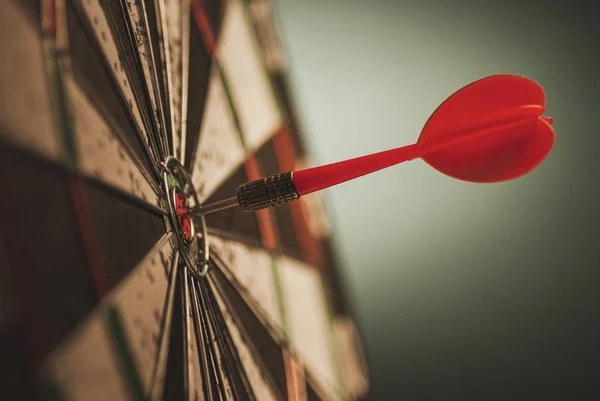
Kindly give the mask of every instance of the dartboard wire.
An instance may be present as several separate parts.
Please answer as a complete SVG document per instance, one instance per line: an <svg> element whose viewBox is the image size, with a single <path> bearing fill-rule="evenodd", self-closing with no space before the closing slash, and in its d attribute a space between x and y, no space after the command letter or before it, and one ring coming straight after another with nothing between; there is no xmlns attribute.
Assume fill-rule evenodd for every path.
<svg viewBox="0 0 600 401"><path fill-rule="evenodd" d="M79 155L76 149L77 137L73 123L73 118L69 112L71 100L65 86L68 81L76 85L72 71L68 40L64 0L59 0L44 9L47 13L48 7L55 7L55 18L61 23L47 29L55 33L56 58L57 90L59 94L58 110L63 121L63 132L70 149L71 166L76 170L80 170L80 158L84 155ZM95 253L99 252L93 244L97 240L92 240L91 212L88 200L80 187L83 183L78 183L73 189L74 198L76 209L88 251ZM92 180L97 181L103 186L122 197L155 213L166 214L164 210L124 191L112 184L94 177L88 177ZM150 177L135 155L118 134L114 135L111 134L128 154L134 165L146 180L154 192L156 196L161 196L155 182ZM99 293L103 293L104 281L99 274L98 263L92 263L99 288ZM73 176L71 180L72 184L81 180ZM115 127L111 126L112 132L116 133ZM75 17L80 19L80 14ZM110 127L110 122L105 121ZM90 223L85 222L90 219Z"/></svg>
<svg viewBox="0 0 600 401"><path fill-rule="evenodd" d="M216 360L212 338L209 327L209 323L207 313L207 306L204 301L201 291L197 291L199 308L203 316L203 333L204 345L208 352L208 361L209 363L208 368L211 373L211 378L214 380L213 385L213 389L216 395L219 400L226 400L225 393L226 395L225 389Z"/></svg>
<svg viewBox="0 0 600 401"><path fill-rule="evenodd" d="M146 10L146 1L135 0L139 4L146 35L145 47L150 71L150 79L152 82L152 90L155 101L152 111L156 125L156 130L158 138L164 157L171 155L171 150L168 143L167 132L171 126L167 126L167 120L164 116L170 116L170 112L161 92L161 80L166 67L168 59L164 59L164 46L160 46L161 41L165 45L165 37L162 31L162 20L159 7L156 1L152 1L155 7L154 14L156 21L158 38L153 38L151 33L148 13ZM153 44L153 40L157 40L161 54L154 54ZM161 74L157 71L160 67Z"/></svg>
<svg viewBox="0 0 600 401"><path fill-rule="evenodd" d="M181 54L181 108L180 147L179 161L185 161L186 149L187 116L188 106L188 93L189 71L189 58L190 36L191 10L189 0L185 0L181 2L182 6L181 11L181 47L182 45Z"/></svg>
<svg viewBox="0 0 600 401"><path fill-rule="evenodd" d="M128 185L132 192L125 191L109 179L102 178L94 171L86 171L84 158L89 158L94 156L84 152L78 145L81 140L88 140L92 138L84 138L85 135L92 135L92 132L83 133L76 127L72 127L69 131L74 150L73 156L76 170L90 180L95 181L108 188L120 196L128 199L156 213L166 214L165 210L160 207L158 203L153 203L139 195L133 193L141 190L140 184L130 171ZM70 123L76 119L73 113L77 109L81 112L96 114L102 118L101 114L94 106L86 93L79 85L68 68L63 68L62 79L63 88L71 88L65 91L64 97L66 104L63 106L71 111ZM141 174L139 178L147 184L154 193L155 200L163 195L157 187L156 183L122 139L122 136L117 133L115 127L111 126L109 122L103 119L109 129L108 137L116 141L119 155L122 151L121 160L128 158L127 165L132 166L135 171ZM72 99L75 90L81 91L78 96L82 96L81 101L75 103ZM67 65L68 57L66 53L62 57L66 58L63 66ZM106 170L114 166L105 166ZM98 137L99 142L105 139ZM103 147L108 146L104 143Z"/></svg>
<svg viewBox="0 0 600 401"><path fill-rule="evenodd" d="M259 244L249 244L233 239L212 234L208 237L211 245L211 254L214 260L218 264L217 268L224 276L227 281L241 294L247 294L248 299L245 301L256 315L260 317L261 323L266 327L273 327L272 337L286 339L286 331L282 299L277 292L279 291L279 274L275 259L280 253L266 249ZM248 269L245 264L257 266L259 262L267 274L272 274L269 285L274 290L275 302L275 309L264 306L252 290L252 283L248 279L238 278L244 275L243 271ZM253 255L267 258L260 262L248 261L240 262L235 255L238 249L249 256ZM257 272L252 276L258 275L258 270L254 267L252 270Z"/></svg>
<svg viewBox="0 0 600 401"><path fill-rule="evenodd" d="M194 285L192 280L192 285L189 286L190 295L192 300L192 313L194 317L193 321L197 344L197 348L199 355L203 375L207 380L203 382L204 399L209 400L213 393L209 370L208 371L209 366L207 353L207 349L204 345L204 340L203 336L202 323L203 316L200 310L199 299L196 286Z"/></svg>
<svg viewBox="0 0 600 401"><path fill-rule="evenodd" d="M167 16L165 0L155 0L155 13L160 24L157 25L161 39L160 44L161 55L160 60L162 60L161 76L165 91L164 108L166 117L165 120L166 127L165 132L169 153L169 155L175 155L176 153L174 140L176 128L175 126L173 96L173 84L171 59L172 55L170 46L169 33L167 23Z"/></svg>
<svg viewBox="0 0 600 401"><path fill-rule="evenodd" d="M156 164L160 161L151 137L147 131L144 122L143 110L138 106L138 102L128 105L126 97L123 91L111 69L107 56L103 53L99 38L96 35L89 16L91 6L89 2L81 3L69 0L77 10L77 17L82 23L90 40L99 56L102 61L102 65L118 95L122 105L123 109L128 110L126 117L133 125L137 141L140 145L143 151L147 164L150 168L156 180L161 176ZM117 51L121 60L126 49L121 42L123 36L118 34L113 21L111 13L107 12L106 7L107 3L99 3L97 7L101 7L101 12L110 32L109 41L114 44L116 53ZM125 84L133 89L132 81L132 77L129 69L125 68L126 79ZM136 154L126 142L125 144L130 154ZM136 96L132 89L132 96ZM120 141L125 141L122 137ZM116 4L112 2L109 4Z"/></svg>
<svg viewBox="0 0 600 401"><path fill-rule="evenodd" d="M125 375L128 388L133 398L140 401L144 400L146 396L134 354L125 326L122 312L117 304L113 302L108 302L107 313L107 321L113 343L119 360L121 364L123 374ZM156 242L131 271L129 275L133 274L140 266L144 266L148 259L158 252L171 240L172 234L167 232ZM161 351L158 347L157 354Z"/></svg>
<svg viewBox="0 0 600 401"><path fill-rule="evenodd" d="M121 0L118 4L111 2L101 4L107 19L117 47L127 76L132 89L133 95L138 106L143 126L146 132L148 140L147 147L156 165L166 157L157 141L158 137L155 131L157 128L154 123L153 111L149 101L150 97L146 82L145 82L141 59L138 48L136 44L135 29L132 25L131 19L127 10L127 5L122 3L127 0ZM123 35L119 33L119 18L125 25L127 35ZM118 15L113 14L115 10L110 11L109 6L118 8Z"/></svg>
<svg viewBox="0 0 600 401"><path fill-rule="evenodd" d="M136 94L138 100L138 104L142 104L145 112L146 124L148 131L152 137L160 160L164 160L167 155L167 151L163 146L161 135L162 126L159 114L163 114L159 104L160 95L157 96L153 53L151 43L152 39L149 31L147 17L144 6L139 0L121 0L121 9L129 32L130 44L133 57L133 65L129 66L137 72L138 82L138 91Z"/></svg>
<svg viewBox="0 0 600 401"><path fill-rule="evenodd" d="M168 155L168 150L164 146L164 138L161 132L163 128L161 124L162 111L159 104L160 95L157 96L154 68L154 61L151 43L151 39L148 28L147 17L143 3L139 0L121 0L122 9L130 32L131 44L135 60L134 66L138 73L141 92L138 98L139 103L145 105L147 129L153 137L157 152L160 160L164 160ZM135 24L141 21L141 27Z"/></svg>
<svg viewBox="0 0 600 401"><path fill-rule="evenodd" d="M206 327L207 321L205 305L202 303L202 299L199 293L199 287L193 287L195 310L198 318L194 320L197 324L198 349L202 350L203 366L204 374L207 379L206 382L207 400L211 400L215 399L215 394L218 399L222 399L222 394L220 382L216 376L216 368L212 353L212 348L209 341L208 331Z"/></svg>
<svg viewBox="0 0 600 401"><path fill-rule="evenodd" d="M220 311L211 293L211 287L203 282L200 291L204 298L204 302L211 321L211 330L214 340L217 344L216 348L218 352L217 358L220 368L221 375L224 376L222 380L231 393L231 397L237 400L241 398L239 391L235 383L234 374L238 380L242 382L244 394L253 401L255 397L249 384L244 370L239 362L235 357L235 353L233 348L231 348L231 341L228 337L228 332L224 320L219 319ZM225 395L229 395L228 391Z"/></svg>
<svg viewBox="0 0 600 401"><path fill-rule="evenodd" d="M318 378L318 382L326 384L331 391L330 392L343 397L343 390L333 383L312 372L312 369L304 364L304 360L301 355L289 339L281 328L277 329L267 316L262 307L253 300L244 287L229 270L217 253L213 251L211 254L211 260L213 264L222 274L225 279L230 283L247 306L267 331L275 343L281 347L288 350L299 357L305 368L313 377ZM241 332L243 332L245 338L250 338L247 334L243 325L239 323L241 321L235 310L231 305L226 294L218 281L214 279L213 274L209 275L210 282L221 296L228 308L229 312L236 322ZM262 365L262 371L264 372L265 368L260 357L260 351L255 348L253 344L247 343L253 353L256 361ZM277 388L273 381L273 389Z"/></svg>
<svg viewBox="0 0 600 401"><path fill-rule="evenodd" d="M184 384L184 393L187 400L191 400L190 393L190 384L193 379L193 371L189 368L190 354L189 356L190 347L188 343L190 340L191 327L190 326L190 296L188 288L188 271L184 268L181 272L181 294L182 298L183 320L184 343L183 344L183 362Z"/></svg>
<svg viewBox="0 0 600 401"><path fill-rule="evenodd" d="M127 155L133 162L136 168L151 187L157 196L160 194L154 178L151 173L146 169L147 165L154 172L154 163L138 133L136 133L138 140L146 154L147 160L145 166L140 160L129 144L124 138L124 136L110 118L107 118L107 113L95 108L96 107L92 106L110 128L112 137L115 138ZM71 67L71 59L66 32L67 28L65 19L62 17L64 23L60 28L59 33L64 30L59 41L61 49L59 55L61 59L61 70L64 77L61 81L62 91L65 92L64 85L64 79L70 79L73 84L79 86L76 82ZM86 18L82 17L81 12L77 11L75 16L83 25L90 41L95 44L95 51L100 53L100 58L104 59L94 35L89 32L91 28L86 22ZM107 71L107 75L111 82L117 93L121 93L113 75L103 62L102 67ZM77 158L76 141L75 135L70 133L73 151L73 158ZM64 112L63 125L71 123L68 108L71 106L62 106L68 110ZM68 93L64 93L60 98L64 102L68 102ZM86 91L82 89L84 96L88 97L87 93L92 89L88 87ZM131 119L131 115L127 112L127 117ZM58 10L64 10L63 6Z"/></svg>
<svg viewBox="0 0 600 401"><path fill-rule="evenodd" d="M206 320L206 329L207 339L212 355L212 361L216 374L218 386L220 393L220 397L225 400L230 400L232 397L233 390L230 379L228 365L224 363L224 358L220 349L220 345L214 324L211 314L210 305L207 301L205 291L206 289L205 284L197 287L200 301Z"/></svg>
<svg viewBox="0 0 600 401"><path fill-rule="evenodd" d="M279 343L286 343L286 336L283 328L269 318L267 313L264 309L249 293L243 284L239 282L239 281L221 258L217 251L211 248L211 260L214 267L218 268L224 277L233 287L238 293L245 303L274 340Z"/></svg>
<svg viewBox="0 0 600 401"><path fill-rule="evenodd" d="M251 338L236 311L232 306L225 292L219 283L218 280L214 279L214 273L211 272L208 276L208 281L219 295L223 302L233 322L237 327L243 339L248 339L245 343L251 355L272 392L276 395L278 399L286 399L283 395L276 384L274 379L265 364L261 356L261 352L256 347L249 339ZM281 347L285 346L270 332L269 332L274 342Z"/></svg>
<svg viewBox="0 0 600 401"><path fill-rule="evenodd" d="M275 383L269 371L255 352L255 348L243 325L238 324L235 316L231 314L232 309L228 305L222 294L219 293L215 283L217 281L214 276L214 272L211 272L207 279L208 290L216 312L222 324L225 329L223 330L230 347L232 356L235 360L245 387L248 389L247 394L255 401L260 391L263 385L275 399L285 400ZM246 352L249 354L245 356L248 365L246 365L239 355ZM234 340L232 332L237 337L238 343ZM255 390L251 382L258 386ZM252 375L255 380L250 380Z"/></svg>
<svg viewBox="0 0 600 401"><path fill-rule="evenodd" d="M71 162L72 167L81 172L81 156L86 157L86 155L79 155L76 144L78 140L73 125L73 117L69 111L72 107L69 93L66 89L67 82L78 86L73 76L66 32L67 27L65 23L56 28L58 34L57 45L57 67L56 71L57 91L60 93L58 105L59 113L61 116L64 136L68 144ZM161 195L156 186L155 180L151 179L148 173L131 150L123 140L121 135L116 134L116 128L110 125L109 121L103 120L111 129L111 137L115 138L132 161L134 166L140 173L152 189L157 197ZM155 212L165 213L165 211L156 206L138 197L128 193L108 182L86 174L89 178L100 182L115 192ZM82 95L88 98L84 90ZM63 22L66 22L63 16Z"/></svg>
<svg viewBox="0 0 600 401"><path fill-rule="evenodd" d="M221 347L225 352L225 356L228 360L230 369L236 369L232 372L238 376L244 386L245 394L249 397L251 401L255 401L256 399L242 363L238 356L235 346L229 332L223 315L220 310L218 303L213 292L213 288L210 284L205 286L207 302L210 306L209 310L218 327L216 332L220 340ZM237 393L237 388L233 386L234 391Z"/></svg>
<svg viewBox="0 0 600 401"><path fill-rule="evenodd" d="M162 398L167 365L169 344L170 344L170 332L173 310L175 288L177 281L177 276L179 273L179 250L174 250L169 274L169 278L167 296L163 309L163 318L161 324L160 344L159 345L154 370L152 376L149 395L150 400L157 401Z"/></svg>

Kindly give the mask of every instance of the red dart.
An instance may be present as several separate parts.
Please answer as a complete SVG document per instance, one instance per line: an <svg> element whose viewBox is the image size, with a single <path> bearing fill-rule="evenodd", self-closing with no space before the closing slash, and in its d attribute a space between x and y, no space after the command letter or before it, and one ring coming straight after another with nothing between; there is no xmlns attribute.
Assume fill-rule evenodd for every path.
<svg viewBox="0 0 600 401"><path fill-rule="evenodd" d="M503 182L523 176L538 166L550 152L554 142L554 132L551 118L541 116L545 111L545 95L541 86L531 79L513 75L494 75L474 82L457 91L442 103L428 119L416 143L402 147L323 166L285 173L244 184L238 188L236 197L201 207L196 213L205 214L237 205L246 211L253 211L294 200L301 196L416 158L421 158L436 170L457 179L481 183Z"/></svg>

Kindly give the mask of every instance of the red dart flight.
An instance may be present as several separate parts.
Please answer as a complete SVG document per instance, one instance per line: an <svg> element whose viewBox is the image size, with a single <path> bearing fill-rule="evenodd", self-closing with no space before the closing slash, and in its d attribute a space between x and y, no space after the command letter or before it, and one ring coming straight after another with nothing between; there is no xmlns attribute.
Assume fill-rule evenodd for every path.
<svg viewBox="0 0 600 401"><path fill-rule="evenodd" d="M549 153L554 143L554 134L551 117L541 117L545 110L545 95L541 86L531 79L513 75L494 75L474 82L454 93L437 108L427 121L416 144L407 146L324 166L294 172L293 179L299 195L303 195L341 183L399 163L420 157L438 171L455 178L467 181L483 183L500 182L517 178L529 172L539 165Z"/></svg>

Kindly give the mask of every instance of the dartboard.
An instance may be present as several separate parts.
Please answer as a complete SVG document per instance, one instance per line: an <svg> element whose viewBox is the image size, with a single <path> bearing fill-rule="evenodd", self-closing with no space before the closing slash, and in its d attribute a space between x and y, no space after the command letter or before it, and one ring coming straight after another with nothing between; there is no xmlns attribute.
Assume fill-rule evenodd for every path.
<svg viewBox="0 0 600 401"><path fill-rule="evenodd" d="M235 208L205 215L189 213L199 206L230 197L242 183L311 164L303 143L272 3L264 0L149 0L1 0L0 5L0 182L0 397L4 400L358 400L367 398L369 383L359 332L332 247L331 224L317 195L305 196L299 201L252 213Z"/></svg>

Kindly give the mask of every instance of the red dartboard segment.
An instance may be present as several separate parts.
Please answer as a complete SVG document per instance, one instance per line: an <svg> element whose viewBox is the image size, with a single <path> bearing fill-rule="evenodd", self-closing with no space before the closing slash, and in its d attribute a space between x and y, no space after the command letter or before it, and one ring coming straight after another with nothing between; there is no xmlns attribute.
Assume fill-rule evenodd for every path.
<svg viewBox="0 0 600 401"><path fill-rule="evenodd" d="M211 57L216 55L216 42L214 32L212 28L205 10L202 0L192 0L190 3L192 12L194 19L200 30L202 34L205 45Z"/></svg>
<svg viewBox="0 0 600 401"><path fill-rule="evenodd" d="M321 266L323 259L322 250L318 241L311 232L309 225L308 211L305 204L301 201L289 204L289 206L298 240L301 248L308 261L317 266ZM297 158L289 127L283 126L273 137L273 143L278 163L281 171L291 170L297 166Z"/></svg>
<svg viewBox="0 0 600 401"><path fill-rule="evenodd" d="M272 212L269 210L261 210L256 213L256 217L258 222L263 244L266 249L272 250L277 249L278 243L275 226L273 220ZM247 175L250 180L255 180L261 177L260 169L254 155L250 155L244 162L244 169Z"/></svg>

